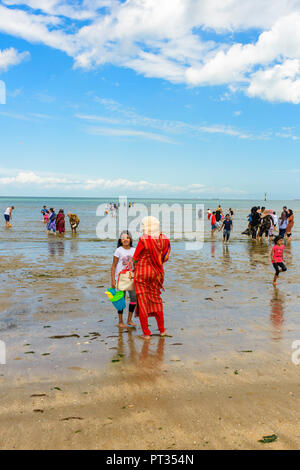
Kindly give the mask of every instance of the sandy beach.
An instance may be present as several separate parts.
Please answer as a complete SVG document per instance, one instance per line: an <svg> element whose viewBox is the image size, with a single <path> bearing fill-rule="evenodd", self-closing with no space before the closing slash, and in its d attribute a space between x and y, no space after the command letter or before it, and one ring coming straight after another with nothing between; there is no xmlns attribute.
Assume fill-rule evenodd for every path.
<svg viewBox="0 0 300 470"><path fill-rule="evenodd" d="M74 366L67 379L65 374L41 379L32 377L30 381L18 380L7 385L1 377L1 425L0 444L2 449L204 449L295 449L299 446L300 390L294 366L282 359L274 360L269 356L252 354L250 361L248 354L199 362L187 365L184 361L162 363L159 355L149 353L145 344L142 353L134 360L126 360L109 366L105 371L97 374L87 369ZM275 434L279 437L275 443L263 444L258 442L263 436ZM164 348L163 340L155 339L149 349L159 342L155 347Z"/></svg>

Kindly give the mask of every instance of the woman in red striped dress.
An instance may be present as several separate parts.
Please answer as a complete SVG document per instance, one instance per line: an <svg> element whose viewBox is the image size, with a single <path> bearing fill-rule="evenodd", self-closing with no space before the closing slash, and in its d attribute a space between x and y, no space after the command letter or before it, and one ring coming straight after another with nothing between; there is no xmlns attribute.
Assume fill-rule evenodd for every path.
<svg viewBox="0 0 300 470"><path fill-rule="evenodd" d="M148 316L155 316L161 336L166 335L164 324L163 306L161 296L161 289L163 289L164 275L163 263L168 260L170 251L170 241L166 236L160 233L160 222L154 217L145 217L142 222L142 226L143 234L139 240L133 259L135 266L134 281L137 298L137 313L139 317L145 340L150 338L151 333L148 326Z"/></svg>

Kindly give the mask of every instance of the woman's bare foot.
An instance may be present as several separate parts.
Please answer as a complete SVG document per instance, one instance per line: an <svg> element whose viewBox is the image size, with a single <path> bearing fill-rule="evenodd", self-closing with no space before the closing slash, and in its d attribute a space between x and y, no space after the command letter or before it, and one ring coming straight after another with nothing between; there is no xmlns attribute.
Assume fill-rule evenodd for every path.
<svg viewBox="0 0 300 470"><path fill-rule="evenodd" d="M162 333L160 333L161 338L162 337L166 336L167 332L165 331Z"/></svg>
<svg viewBox="0 0 300 470"><path fill-rule="evenodd" d="M126 327L128 326L123 323L118 323L118 325L116 326L123 328L128 328Z"/></svg>
<svg viewBox="0 0 300 470"><path fill-rule="evenodd" d="M149 336L144 335L140 335L139 337L144 340L150 340L151 337Z"/></svg>
<svg viewBox="0 0 300 470"><path fill-rule="evenodd" d="M131 321L129 321L128 320L127 325L132 327L136 327L136 324Z"/></svg>

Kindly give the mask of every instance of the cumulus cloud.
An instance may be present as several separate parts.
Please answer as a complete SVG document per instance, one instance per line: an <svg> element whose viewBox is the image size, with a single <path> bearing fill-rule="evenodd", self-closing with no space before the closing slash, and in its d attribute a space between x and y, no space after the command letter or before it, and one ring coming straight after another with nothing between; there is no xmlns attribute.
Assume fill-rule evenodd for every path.
<svg viewBox="0 0 300 470"><path fill-rule="evenodd" d="M258 71L252 75L251 83L247 90L247 94L252 97L260 97L269 101L291 102L297 105L300 101L300 61L295 59L293 60L286 60L283 64L279 64L267 69Z"/></svg>
<svg viewBox="0 0 300 470"><path fill-rule="evenodd" d="M161 78L176 83L184 83L190 86L225 85L232 89L245 91L248 96L274 101L300 102L299 94L300 28L300 0L254 0L247 2L235 0L133 0L125 2L121 0L80 0L71 3L67 0L0 0L0 31L19 37L34 43L41 43L65 52L74 59L74 66L89 69L108 63L118 66L130 68L147 77ZM240 31L251 33L249 42L234 39Z"/></svg>
<svg viewBox="0 0 300 470"><path fill-rule="evenodd" d="M87 178L70 175L61 175L42 173L25 170L15 170L0 168L0 186L6 188L10 186L37 188L48 189L46 188L69 190L80 189L88 192L92 190L103 191L133 191L136 193L157 195L157 193L173 194L177 193L195 195L202 193L214 193L216 189L200 183L194 183L186 185L176 185L168 183L157 183L146 180L134 181L125 178L107 179L99 177L91 178ZM243 191L225 188L223 193L242 194ZM222 188L218 188L218 194L222 193Z"/></svg>
<svg viewBox="0 0 300 470"><path fill-rule="evenodd" d="M55 186L61 184L67 184L67 178L61 178L49 176L41 176L36 173L32 171L19 171L13 176L6 176L0 177L0 184L7 185L15 184L24 185L39 185L47 187Z"/></svg>
<svg viewBox="0 0 300 470"><path fill-rule="evenodd" d="M4 72L6 71L11 67L19 64L23 61L29 58L30 56L29 52L19 52L15 49L12 47L2 50L0 50L0 72Z"/></svg>

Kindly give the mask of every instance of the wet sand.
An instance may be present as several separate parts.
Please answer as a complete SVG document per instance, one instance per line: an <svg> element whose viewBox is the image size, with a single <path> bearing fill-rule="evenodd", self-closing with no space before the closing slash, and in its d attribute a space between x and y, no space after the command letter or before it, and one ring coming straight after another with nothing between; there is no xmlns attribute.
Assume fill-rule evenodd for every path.
<svg viewBox="0 0 300 470"><path fill-rule="evenodd" d="M269 258L270 247L264 243L260 245L247 240L233 242L225 248L219 240L205 243L202 252L185 252L183 244L174 243L171 259L166 267L165 320L170 337L159 339L154 320L150 321L154 335L149 344L139 338L140 328L119 331L115 312L104 294L110 279L109 270L114 244L107 242L98 243L95 253L88 252L80 240L50 240L23 251L18 249L0 262L0 339L7 343L7 365L0 365L0 447L4 449L173 449L297 449L300 441L300 394L299 367L291 362L292 342L300 338L299 241L293 241L287 252L288 272L280 277L277 290L272 287L273 273ZM264 435L278 435L276 442L264 444L258 442Z"/></svg>
<svg viewBox="0 0 300 470"><path fill-rule="evenodd" d="M1 423L0 444L2 449L263 449L295 449L299 447L300 385L294 368L289 361L277 360L254 354L250 362L247 356L221 358L192 364L178 363L162 363L158 353L148 354L148 345L144 345L142 352L135 362L113 364L100 373L74 368L68 379L62 374L44 380L32 378L30 382L19 380L8 385L1 380L1 402L0 409ZM263 436L275 434L279 437L276 442L265 444L258 442ZM163 344L156 344L157 349L161 348ZM154 340L159 343L166 340Z"/></svg>

